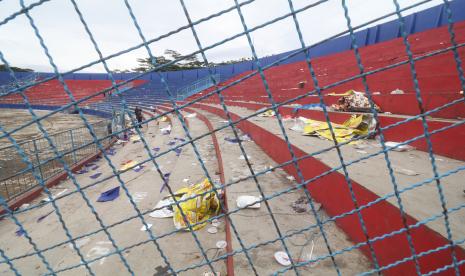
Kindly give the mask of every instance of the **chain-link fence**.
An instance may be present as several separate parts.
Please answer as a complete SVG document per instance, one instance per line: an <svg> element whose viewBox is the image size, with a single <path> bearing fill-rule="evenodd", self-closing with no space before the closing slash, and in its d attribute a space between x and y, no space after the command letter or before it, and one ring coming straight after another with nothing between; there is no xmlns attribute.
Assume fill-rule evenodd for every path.
<svg viewBox="0 0 465 276"><path fill-rule="evenodd" d="M198 275L319 274L406 274L429 275L443 273L459 275L464 273L465 260L463 223L465 204L456 196L462 193L459 181L465 167L459 153L463 135L463 118L434 121L431 116L446 109L464 107L464 94L429 109L425 108L418 68L421 63L448 54L457 86L464 90L465 84L462 61L465 31L453 22L453 14L464 10L452 10L450 1L444 1L438 21L446 20L443 30L448 41L435 41L432 49L414 49L409 36L414 24L406 21L402 13L432 1L423 1L404 6L393 0L394 11L356 26L352 22L347 1L336 1L344 11L345 31L311 45L305 42L299 20L303 13L332 1L312 1L296 9L292 0L283 1L287 6L283 15L251 28L243 11L255 0L242 1L234 0L229 8L194 21L184 0L179 1L188 24L155 38L146 37L129 0L122 1L141 43L105 57L80 8L79 1L69 0L99 59L66 72L60 72L46 38L34 20L33 12L47 5L48 0L41 0L28 5L20 0L21 10L0 21L0 27L21 18L27 20L55 75L24 85L20 83L2 95L20 94L32 120L10 131L0 126L0 139L7 139L13 145L0 151L2 160L1 201L3 209L0 270L6 274L62 274ZM374 100L370 76L405 67L412 84L412 103L419 107L417 113L410 116L383 115ZM365 68L357 30L394 16L401 58L390 57L388 62ZM179 102L160 70L198 54L205 65L213 87ZM219 84L205 53L239 37L244 38L252 54L253 70ZM284 19L289 20L301 48L265 65L260 60L251 34ZM110 91L120 98L117 109L132 119L132 125L113 128L112 135L108 134L107 125L91 125L77 104ZM320 82L325 76L340 73L341 69L327 70L315 67L311 50L324 42L344 36L348 39L352 71L347 76ZM127 112L135 107L127 102L131 92L119 93L126 84L151 73L159 74L168 102L154 106L150 102L139 104L146 114ZM113 86L81 99L75 99L63 76L97 65L103 66ZM59 80L70 102L39 117L29 105L26 89L53 79ZM354 80L359 80L363 91L355 93L366 101L361 116L359 108L347 122L335 123L345 112L329 110L327 91ZM198 50L165 64L157 64L152 45L183 30L191 31ZM133 74L124 81L116 83L107 61L137 49L145 51L154 65L146 72ZM233 12L242 29L239 33L205 47L197 32L198 25ZM311 83L313 88L278 97L270 72L290 70L279 65L299 54L305 55L299 69L275 81L281 84L303 71L306 79L285 91L303 89ZM71 107L76 109L86 127L51 135L42 126L46 118ZM41 187L47 200L13 210L8 201L34 187ZM101 152L102 173L78 174L72 171L73 165L95 152ZM43 138L22 143L15 140L11 135L29 125L36 125ZM59 196L45 184L60 172L68 177L66 189ZM106 150L110 137L119 136L121 146L116 157ZM241 176L226 178L229 166L233 167L242 161ZM6 55L0 51L0 59L13 80L15 74ZM244 187L253 188L256 196L241 203L237 194L248 193ZM399 162L419 164L420 173L399 166ZM376 145L369 150L357 143L374 137ZM312 119L291 117L298 110L307 110ZM417 152L407 156L408 145L420 141ZM299 144L297 133L315 136ZM312 105L294 104L302 99L317 99ZM50 214L54 215L44 229L40 223ZM177 170L167 172L166 167L180 161ZM174 227L159 219L173 216ZM263 178L281 174L287 176L267 181ZM459 145L454 152L441 143ZM189 182L194 175L207 181ZM214 236L224 226L225 237ZM251 91L259 88L264 93L255 95ZM399 138L397 143L388 142L389 137ZM258 147L254 148L247 143L252 139ZM227 157L233 150L239 157ZM445 133L446 137L438 142L436 138ZM377 63L386 52L375 57ZM188 169L191 165L197 168L191 173ZM296 194L295 202L286 202ZM198 230L208 224L208 231ZM186 185L177 186L173 179ZM338 102L341 109L347 102ZM353 169L363 163L363 169ZM277 185L286 179L287 185ZM214 151L217 162L212 163Z"/></svg>

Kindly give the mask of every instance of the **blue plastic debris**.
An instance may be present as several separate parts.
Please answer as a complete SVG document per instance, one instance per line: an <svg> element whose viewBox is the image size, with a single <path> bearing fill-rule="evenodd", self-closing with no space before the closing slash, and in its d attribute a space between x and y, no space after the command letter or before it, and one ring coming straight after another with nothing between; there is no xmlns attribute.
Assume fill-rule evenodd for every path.
<svg viewBox="0 0 465 276"><path fill-rule="evenodd" d="M17 237L22 236L25 234L25 231L22 229L20 229L15 232L16 236L19 236Z"/></svg>
<svg viewBox="0 0 465 276"><path fill-rule="evenodd" d="M97 173L88 177L92 178L90 179L95 179L101 176L103 174L101 173Z"/></svg>
<svg viewBox="0 0 465 276"><path fill-rule="evenodd" d="M179 156L181 154L182 150L182 148L176 148L177 149L174 149L175 154L176 152L176 156Z"/></svg>
<svg viewBox="0 0 465 276"><path fill-rule="evenodd" d="M41 221L47 217L55 211L50 211L50 212L44 215L43 215L37 219L37 223L41 222Z"/></svg>
<svg viewBox="0 0 465 276"><path fill-rule="evenodd" d="M79 174L83 174L89 172L88 170L84 169L78 171L75 173Z"/></svg>
<svg viewBox="0 0 465 276"><path fill-rule="evenodd" d="M167 145L171 146L176 144L176 142L174 141L169 141L171 142L167 143Z"/></svg>
<svg viewBox="0 0 465 276"><path fill-rule="evenodd" d="M170 173L165 173L163 176L164 183L161 188L160 190L160 194L162 192L165 187L168 183L169 181Z"/></svg>
<svg viewBox="0 0 465 276"><path fill-rule="evenodd" d="M159 147L155 147L151 149L156 152L160 151L160 148Z"/></svg>
<svg viewBox="0 0 465 276"><path fill-rule="evenodd" d="M115 199L119 196L120 187L116 187L102 193L101 194L97 200L97 202L104 202L111 201Z"/></svg>
<svg viewBox="0 0 465 276"><path fill-rule="evenodd" d="M99 168L99 167L100 166L96 165L90 169L95 170Z"/></svg>
<svg viewBox="0 0 465 276"><path fill-rule="evenodd" d="M224 140L229 142L232 143L239 143L241 140L240 139L232 138L225 137Z"/></svg>

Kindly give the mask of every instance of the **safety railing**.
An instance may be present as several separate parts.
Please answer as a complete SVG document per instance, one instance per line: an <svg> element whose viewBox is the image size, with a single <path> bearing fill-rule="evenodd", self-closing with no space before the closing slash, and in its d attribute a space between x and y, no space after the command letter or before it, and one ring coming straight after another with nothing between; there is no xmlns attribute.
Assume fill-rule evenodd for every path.
<svg viewBox="0 0 465 276"><path fill-rule="evenodd" d="M213 74L215 75L205 77L194 82L189 85L186 86L181 88L177 91L177 100L183 100L190 96L191 96L201 91L209 88L213 86L214 85L213 78L216 83L220 83L220 75L218 74Z"/></svg>
<svg viewBox="0 0 465 276"><path fill-rule="evenodd" d="M33 174L35 171L40 177L45 182L52 178L63 171L63 166L58 160L48 142L45 138L38 138L36 139L24 141L18 144L31 162L33 166L28 166L23 162L20 154L15 146L11 145L0 148L0 166L1 170L0 179L0 194L8 201L12 200L34 188L39 184ZM68 166L73 166L91 155L97 153L98 149L93 142L93 138L87 127L80 127L49 135ZM91 125L98 138L102 138L108 135L108 120L103 120ZM110 137L101 142L106 146L110 141Z"/></svg>

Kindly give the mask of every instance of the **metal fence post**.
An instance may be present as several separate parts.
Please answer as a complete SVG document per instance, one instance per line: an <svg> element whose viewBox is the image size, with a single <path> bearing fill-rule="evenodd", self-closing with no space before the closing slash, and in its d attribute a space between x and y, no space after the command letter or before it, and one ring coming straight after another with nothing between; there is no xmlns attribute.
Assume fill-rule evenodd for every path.
<svg viewBox="0 0 465 276"><path fill-rule="evenodd" d="M74 164L77 163L76 151L74 150L75 148L73 133L73 131L71 130L69 130L70 134L70 136L72 147L72 153L74 161Z"/></svg>
<svg viewBox="0 0 465 276"><path fill-rule="evenodd" d="M34 151L36 159L38 166L39 172L42 180L44 180L44 178L41 163L40 165L40 160L39 156L38 151L36 140L33 140Z"/></svg>

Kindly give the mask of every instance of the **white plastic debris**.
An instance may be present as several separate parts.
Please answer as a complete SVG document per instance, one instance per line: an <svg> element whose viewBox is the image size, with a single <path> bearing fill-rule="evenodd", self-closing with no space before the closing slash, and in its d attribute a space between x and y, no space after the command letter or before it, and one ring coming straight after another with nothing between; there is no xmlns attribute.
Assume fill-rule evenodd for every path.
<svg viewBox="0 0 465 276"><path fill-rule="evenodd" d="M140 230L143 231L148 231L148 228L149 230L152 226L153 225L148 223L147 226L147 227L144 225L142 226Z"/></svg>
<svg viewBox="0 0 465 276"><path fill-rule="evenodd" d="M420 174L412 170L401 168L394 168L394 171L401 174L409 176L415 176Z"/></svg>
<svg viewBox="0 0 465 276"><path fill-rule="evenodd" d="M217 227L222 223L217 219L213 219L211 223L212 223L212 226Z"/></svg>
<svg viewBox="0 0 465 276"><path fill-rule="evenodd" d="M246 208L255 209L260 208L260 205L261 197L252 196L246 195L241 195L243 196L239 196L236 201L238 209L239 208L244 208L248 205L250 205ZM252 203L256 202L255 204ZM249 204L253 204L254 205L251 205Z"/></svg>
<svg viewBox="0 0 465 276"><path fill-rule="evenodd" d="M182 181L185 183L189 182L189 179L187 178L183 179Z"/></svg>
<svg viewBox="0 0 465 276"><path fill-rule="evenodd" d="M226 248L227 244L227 242L223 240L218 241L216 243L216 247L220 249L222 249Z"/></svg>
<svg viewBox="0 0 465 276"><path fill-rule="evenodd" d="M367 154L367 152L362 150L357 150L358 153L363 154Z"/></svg>
<svg viewBox="0 0 465 276"><path fill-rule="evenodd" d="M173 203L174 205L174 200L171 198L166 199L160 200L154 208L154 209L158 209L149 214L150 217L157 218L164 218L173 217L173 211L169 209L169 205L170 207Z"/></svg>
<svg viewBox="0 0 465 276"><path fill-rule="evenodd" d="M238 158L241 160L245 160L245 159L244 155L242 155ZM251 159L252 158L248 155L247 154L247 159Z"/></svg>
<svg viewBox="0 0 465 276"><path fill-rule="evenodd" d="M75 240L76 247L79 248L83 246L89 242L90 240L91 239L86 237L84 238L80 238L82 239ZM72 244L73 243L69 243L69 247L72 249L74 248Z"/></svg>
<svg viewBox="0 0 465 276"><path fill-rule="evenodd" d="M210 226L207 230L208 233L212 234L216 234L218 231L217 227L213 226L211 228Z"/></svg>
<svg viewBox="0 0 465 276"><path fill-rule="evenodd" d="M287 176L286 178L290 181L295 181L295 180L294 176Z"/></svg>
<svg viewBox="0 0 465 276"><path fill-rule="evenodd" d="M196 117L196 113L190 113L184 116L186 118L192 118Z"/></svg>
<svg viewBox="0 0 465 276"><path fill-rule="evenodd" d="M17 209L22 210L23 210L27 209L30 205L31 204L25 203L23 204Z"/></svg>
<svg viewBox="0 0 465 276"><path fill-rule="evenodd" d="M385 143L386 147L395 147L397 148L393 148L392 151L396 151L401 152L410 151L414 149L414 147L407 145L400 145L400 143L394 142L387 142Z"/></svg>
<svg viewBox="0 0 465 276"><path fill-rule="evenodd" d="M284 266L290 266L291 264L289 257L287 253L283 251L277 251L279 252L275 252L274 256L276 261L281 265Z"/></svg>
<svg viewBox="0 0 465 276"><path fill-rule="evenodd" d="M52 200L58 197L67 191L67 189L65 189L61 191L55 195L52 195ZM50 202L50 199L49 198L45 198L40 201L42 202Z"/></svg>
<svg viewBox="0 0 465 276"><path fill-rule="evenodd" d="M163 128L160 128L160 132L163 134L171 132L171 125L169 125Z"/></svg>
<svg viewBox="0 0 465 276"><path fill-rule="evenodd" d="M392 91L391 90L390 94L405 94L403 90L397 89L396 89Z"/></svg>

